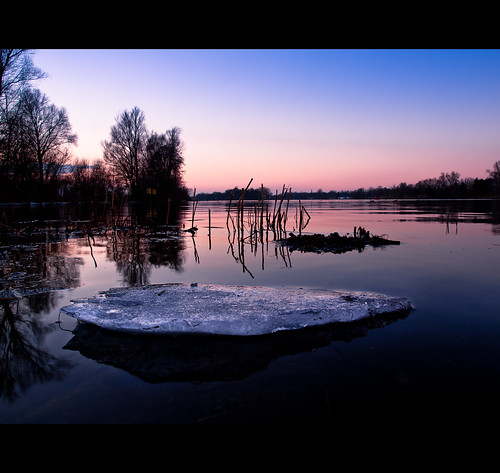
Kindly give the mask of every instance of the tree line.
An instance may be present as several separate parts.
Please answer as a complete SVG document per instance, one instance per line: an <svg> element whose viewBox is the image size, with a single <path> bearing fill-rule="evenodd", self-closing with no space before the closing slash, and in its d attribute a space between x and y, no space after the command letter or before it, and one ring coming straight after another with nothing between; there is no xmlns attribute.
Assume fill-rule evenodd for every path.
<svg viewBox="0 0 500 473"><path fill-rule="evenodd" d="M455 171L449 172L442 172L439 177L434 177L421 180L414 184L410 184L403 182L398 185L390 187L381 187L365 189L361 188L347 193L345 192L338 193L339 196L345 195L354 198L367 198L372 199L376 198L395 199L462 199L485 198L495 198L500 197L500 160L493 164L493 170L486 170L487 178L471 178L473 177L461 178L459 173Z"/></svg>
<svg viewBox="0 0 500 473"><path fill-rule="evenodd" d="M438 178L429 178L419 181L415 184L408 184L404 182L391 187L361 188L354 190L332 191L324 191L320 188L316 191L290 191L290 199L296 200L321 199L340 199L344 198L359 199L452 199L495 198L500 197L500 161L496 161L493 166L492 170L486 170L488 178L462 178L457 171L443 172ZM208 201L238 199L241 194L241 190L236 188L208 193L199 193L196 199ZM262 189L249 188L245 192L245 198L249 200L261 200ZM281 192L272 192L264 186L264 199L281 198Z"/></svg>
<svg viewBox="0 0 500 473"><path fill-rule="evenodd" d="M87 160L77 160L71 163L71 147L78 144L77 134L73 132L66 109L55 106L44 93L33 86L36 82L46 77L46 73L34 66L32 59L33 52L25 49L0 49L0 201L60 201L69 200L90 201L105 200L111 193L128 194L132 200L142 200L148 195L163 200L171 199L182 200L190 198L183 180L184 154L180 128L174 127L163 133L149 132L146 127L144 112L136 107L117 116L108 140L102 142L103 159L92 163Z"/></svg>

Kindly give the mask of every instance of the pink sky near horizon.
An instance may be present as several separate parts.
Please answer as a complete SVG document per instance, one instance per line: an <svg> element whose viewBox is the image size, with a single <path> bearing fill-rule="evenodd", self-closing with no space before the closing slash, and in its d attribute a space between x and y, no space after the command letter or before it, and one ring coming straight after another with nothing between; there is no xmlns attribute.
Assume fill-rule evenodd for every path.
<svg viewBox="0 0 500 473"><path fill-rule="evenodd" d="M184 149L186 185L200 192L210 192L245 186L252 177L252 186L264 185L272 190L286 186L298 191L345 190L412 183L455 170L463 177L487 177L487 172L500 157L500 51L496 50L367 50L154 50L38 50L33 57L34 63L48 74L48 78L36 84L57 107L65 107L79 142L72 152L75 157L93 160L102 158L101 142L109 139L109 132L119 114L136 106L143 110L149 131L163 132L174 126L181 128Z"/></svg>
<svg viewBox="0 0 500 473"><path fill-rule="evenodd" d="M279 189L284 185L298 191L334 190L338 191L381 186L392 187L404 182L412 184L424 179L438 177L443 172L459 171L461 178L471 177L485 178L493 163L499 159L497 149L482 150L480 159L475 159L476 150L435 147L408 149L402 150L397 147L362 149L351 146L326 149L297 164L290 164L286 157L278 159L272 157L277 155L269 152L269 161L262 165L253 165L252 156L240 152L240 158L232 160L228 157L212 156L212 165L208 167L187 168L186 178L198 192L221 191L235 187L245 187L249 180L253 179L251 187L258 187L262 184L272 190ZM216 169L210 174L212 166ZM210 183L206 185L208 175ZM226 171L227 166L232 171Z"/></svg>

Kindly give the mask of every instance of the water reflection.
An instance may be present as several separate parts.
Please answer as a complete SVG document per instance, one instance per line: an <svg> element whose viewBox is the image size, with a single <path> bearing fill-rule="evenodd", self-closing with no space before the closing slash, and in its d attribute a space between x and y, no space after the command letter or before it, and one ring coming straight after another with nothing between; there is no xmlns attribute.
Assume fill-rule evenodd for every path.
<svg viewBox="0 0 500 473"><path fill-rule="evenodd" d="M390 212L400 215L407 215L407 217L397 219L397 221L408 221L439 222L448 225L458 225L458 223L483 223L492 224L492 228L494 233L498 232L500 228L500 201L496 200L452 200L448 201L436 200L415 201L412 200L408 201L395 202L394 207Z"/></svg>
<svg viewBox="0 0 500 473"><path fill-rule="evenodd" d="M2 355L0 361L0 397L12 401L17 398L32 385L64 377L70 367L69 362L57 358L41 347L47 334L56 329L56 324L48 325L42 322L39 315L54 303L54 293L44 293L43 296L33 296L13 302L2 302L0 309L0 348Z"/></svg>
<svg viewBox="0 0 500 473"><path fill-rule="evenodd" d="M0 230L0 289L17 288L26 294L59 288L74 288L80 286L80 270L84 263L83 258L73 255L83 248L89 249L94 268L99 265L93 251L99 246L105 246L107 259L116 263L117 271L122 274L124 283L128 285L148 284L152 267L165 266L176 271L182 271L185 244L179 233L180 210L171 206L163 212L154 212L154 219L150 209L128 205L119 209L94 206L69 206L52 204L40 206L12 206L3 212ZM173 223L166 226L167 219Z"/></svg>
<svg viewBox="0 0 500 473"><path fill-rule="evenodd" d="M80 292L106 290L120 277L124 286L172 281L223 284L240 284L372 290L409 296L420 311L391 330L376 331L357 361L362 364L373 355L392 347L390 363L398 357L422 367L422 380L427 368L445 382L448 368L436 369L434 353L442 353L446 360L462 359L464 340L470 340L470 353L475 353L474 369L491 379L499 373L487 367L498 359L494 337L498 328L495 272L499 254L496 236L500 234L500 201L375 201L302 201L311 218L303 233L347 233L360 224L372 232L402 241L401 247L338 255L298 254L275 242L274 233L256 234L251 204L244 216L245 239L235 236L232 220L227 231L227 202L199 202L194 218L198 232L186 233L181 225L192 226L191 205L168 217L160 209L142 214L131 205L108 221L87 210L75 214L61 206L58 211L39 206L23 216L10 211L0 227L0 288L21 288L38 297L24 297L18 302L0 304L0 398L12 401L22 397L21 405L38 406L41 400L27 392L29 386L65 377L71 367L59 358L67 357L87 365L83 357L111 365L152 383L175 381L239 380L266 369L271 362L278 361L262 379L286 389L274 375L280 368L280 358L368 334L371 327L349 326L355 333L341 333L332 328L282 337L242 340L176 337L144 338L109 333L95 327L79 325L75 332L56 333L62 288L84 288ZM326 383L349 399L352 392L335 383L335 373L325 369L313 379L319 384ZM98 399L102 394L102 386L75 369L70 374ZM296 203L290 202L287 231L296 231L300 220ZM139 414L155 393L140 385L142 393L134 407ZM422 351L416 342L414 350L402 346L413 339L434 349ZM347 347L354 361L361 339ZM309 374L307 356L294 361ZM474 385L478 378L465 373L463 383ZM122 379L112 376L113 387L120 392ZM75 392L74 402L89 402L83 394ZM329 350L318 350L328 362ZM435 388L430 382L423 387L430 392ZM351 368L339 362L339 370ZM240 388L246 392L247 381Z"/></svg>
<svg viewBox="0 0 500 473"><path fill-rule="evenodd" d="M123 230L114 230L107 241L106 255L109 260L115 262L117 271L122 275L124 283L131 286L148 284L152 268L163 266L178 272L182 271L184 259L183 254L185 247L185 241L175 233L156 232L138 227L133 229Z"/></svg>
<svg viewBox="0 0 500 473"><path fill-rule="evenodd" d="M292 268L292 259L287 247L273 243L291 231L328 233L338 231L343 234L341 218L349 218L349 224L343 225L347 233L355 226L364 225L367 215L379 215L385 220L383 232L388 231L391 224L387 217L391 217L394 224L410 221L421 222L438 222L444 224L447 233L458 233L459 225L473 223L491 224L492 232L500 235L500 201L344 201L326 200L296 202L290 201L280 215L283 227L272 226L276 213L260 203L247 202L241 212L228 202L200 202L194 216L189 205L166 209L156 208L152 211L131 205L110 212L106 207L87 209L80 207L50 206L9 208L8 217L4 216L0 234L0 289L11 287L24 289L27 293L56 288L74 288L80 286L80 271L85 261L75 254L77 248L88 248L95 269L99 263L94 252L98 246L106 247L106 259L113 262L125 285L149 285L153 269L163 267L178 273L183 271L186 263L186 249L190 246L196 264L205 264L199 241L207 236L209 252L221 251L219 236L227 232L225 254L240 265L244 273L255 279L255 271L249 263L251 256L264 271L267 255L272 254L288 268ZM183 232L183 226L191 224L200 229L193 233ZM301 213L308 224L301 227ZM208 236L203 232L208 222Z"/></svg>
<svg viewBox="0 0 500 473"><path fill-rule="evenodd" d="M38 244L27 241L26 243L5 245L0 246L0 290L9 287L21 289L25 294L45 292L53 289L78 287L80 283L80 269L83 264L82 258L71 256L72 247L67 241L51 242Z"/></svg>
<svg viewBox="0 0 500 473"><path fill-rule="evenodd" d="M87 324L79 324L74 332L74 336L63 348L78 351L86 357L124 370L150 383L181 381L197 382L218 381L232 381L244 379L268 366L270 362L284 356L314 350L336 341L348 342L358 337L364 337L369 330L384 327L396 321L407 317L409 312L404 312L367 319L347 324L337 324L263 336L243 337L194 335L156 336L134 335L109 331Z"/></svg>

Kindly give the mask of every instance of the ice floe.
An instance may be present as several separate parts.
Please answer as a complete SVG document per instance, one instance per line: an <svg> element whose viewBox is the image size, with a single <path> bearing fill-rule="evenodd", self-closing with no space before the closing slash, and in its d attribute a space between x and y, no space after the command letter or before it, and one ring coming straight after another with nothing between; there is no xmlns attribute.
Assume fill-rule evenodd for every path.
<svg viewBox="0 0 500 473"><path fill-rule="evenodd" d="M380 315L411 310L411 303L406 297L395 297L365 292L319 291L303 289L197 284L172 283L137 287L112 288L90 298L74 300L71 304L61 308L61 312L78 320L96 325L106 329L125 332L167 334L194 333L243 336L268 334L280 331L294 330L329 324L350 322Z"/></svg>

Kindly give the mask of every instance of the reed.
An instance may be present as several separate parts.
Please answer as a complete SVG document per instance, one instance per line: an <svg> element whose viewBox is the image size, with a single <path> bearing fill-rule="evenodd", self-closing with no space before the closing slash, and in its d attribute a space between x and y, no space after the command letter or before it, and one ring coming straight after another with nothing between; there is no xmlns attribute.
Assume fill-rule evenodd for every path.
<svg viewBox="0 0 500 473"><path fill-rule="evenodd" d="M226 226L228 226L229 218L231 218L230 214L231 210L231 206L234 193L234 191L236 188L235 186L231 192L230 198L228 206L228 209L226 222Z"/></svg>
<svg viewBox="0 0 500 473"><path fill-rule="evenodd" d="M234 192L238 187L234 188L231 194L227 211L226 224L229 236L231 234L230 223L232 221L233 233L237 233L238 241L249 241L252 247L260 241L268 241L269 230L273 232L274 240L281 240L287 237L287 232L286 227L288 220L288 214L290 206L291 190L284 185L280 193L276 189L272 212L270 212L270 207L264 196L264 186L261 184L260 202L256 202L251 206L247 206L247 212L245 212L245 199L247 191L253 181L251 178L246 187L241 189L241 194L235 209L236 224L231 214L234 208L233 203ZM300 226L303 228L303 223L305 220L304 214L307 212L301 203L299 206L301 218Z"/></svg>
<svg viewBox="0 0 500 473"><path fill-rule="evenodd" d="M167 208L166 223L167 231L168 229L169 222L169 218L171 203L171 198L169 197L167 201Z"/></svg>
<svg viewBox="0 0 500 473"><path fill-rule="evenodd" d="M269 240L268 235L271 230L275 241L287 239L287 230L288 214L290 207L291 189L283 185L281 193L276 190L273 200L273 206L271 211L270 202L264 197L264 187L261 183L260 202L255 202L251 205L245 205L246 194L253 180L252 178L245 188L241 188L241 194L236 205L233 205L234 193L238 187L233 188L227 209L226 224L228 232L228 250L236 261L242 265L243 271L254 277L245 263L245 245L249 244L251 253L257 255L260 245L262 253L262 268L264 268L264 246ZM298 225L301 231L305 228L310 217L302 202L299 201L296 219L301 219ZM280 246L279 255L283 260L286 266L291 266L290 258ZM234 212L234 219L231 212Z"/></svg>
<svg viewBox="0 0 500 473"><path fill-rule="evenodd" d="M197 209L198 201L196 198L196 188L194 188L193 198L192 215L192 224L190 229L189 230L189 231L194 232L197 230L197 226L196 228L194 224L196 209Z"/></svg>

